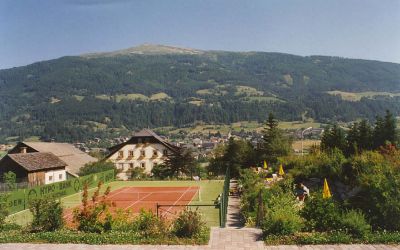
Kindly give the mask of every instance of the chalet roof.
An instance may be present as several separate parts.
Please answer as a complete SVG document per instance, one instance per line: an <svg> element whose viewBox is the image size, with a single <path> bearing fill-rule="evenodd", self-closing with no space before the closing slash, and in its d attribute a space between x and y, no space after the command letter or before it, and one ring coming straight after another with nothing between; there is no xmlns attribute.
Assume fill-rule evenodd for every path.
<svg viewBox="0 0 400 250"><path fill-rule="evenodd" d="M110 154L105 158L107 158L113 154L124 146L129 144L133 144L133 142L136 138L145 137L152 137L154 138L170 150L175 151L179 148L178 147L171 144L162 139L161 137L151 130L149 129L144 129L140 131L135 133L129 140L123 143L119 144L116 145L109 148Z"/></svg>
<svg viewBox="0 0 400 250"><path fill-rule="evenodd" d="M84 167L85 164L98 161L97 159L78 149L74 145L67 143L45 142L22 142L16 146L16 147L25 145L29 147L38 152L49 152L53 154L59 158L67 164L67 171L75 176L79 172L80 168Z"/></svg>
<svg viewBox="0 0 400 250"><path fill-rule="evenodd" d="M48 169L61 168L65 168L67 164L63 161L61 160L55 155L51 153L33 152L35 153L26 153L8 154L7 156L12 160L25 169L30 172L35 171Z"/></svg>

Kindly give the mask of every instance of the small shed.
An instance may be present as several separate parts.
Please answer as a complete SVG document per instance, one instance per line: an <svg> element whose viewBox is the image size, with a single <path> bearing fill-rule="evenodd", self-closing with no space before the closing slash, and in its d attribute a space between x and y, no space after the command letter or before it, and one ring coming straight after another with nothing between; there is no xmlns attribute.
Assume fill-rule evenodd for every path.
<svg viewBox="0 0 400 250"><path fill-rule="evenodd" d="M7 172L11 171L15 173L17 177L17 182L28 182L29 184L38 185L48 184L52 183L66 180L67 177L66 172L66 168L67 164L52 153L32 152L34 153L28 153L8 154L0 160L0 175L1 177Z"/></svg>

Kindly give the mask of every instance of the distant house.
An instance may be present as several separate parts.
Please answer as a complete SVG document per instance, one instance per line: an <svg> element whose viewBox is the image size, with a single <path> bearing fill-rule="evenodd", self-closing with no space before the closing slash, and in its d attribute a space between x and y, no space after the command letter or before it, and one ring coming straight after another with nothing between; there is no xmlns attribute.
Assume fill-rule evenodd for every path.
<svg viewBox="0 0 400 250"><path fill-rule="evenodd" d="M155 165L163 163L167 155L177 150L177 147L165 141L151 130L146 129L134 134L134 136L127 141L114 146L108 149L110 152L105 159L109 160L114 163L119 172L118 177L125 180L129 178L129 171L137 167L143 168L146 173L150 173Z"/></svg>
<svg viewBox="0 0 400 250"><path fill-rule="evenodd" d="M73 176L78 176L79 171L85 164L98 161L97 159L78 149L71 144L67 143L45 142L19 142L14 148L9 151L9 154L17 154L25 152L28 153L38 152L45 153L49 152L53 154L61 160L66 163L66 169L67 173Z"/></svg>
<svg viewBox="0 0 400 250"><path fill-rule="evenodd" d="M3 176L7 172L11 171L15 173L17 178L18 182L27 182L33 185L39 185L48 184L56 182L63 181L67 179L66 168L67 164L52 153L43 153L39 152L29 153L24 152L24 153L13 154L9 154L3 157L0 161L0 176Z"/></svg>

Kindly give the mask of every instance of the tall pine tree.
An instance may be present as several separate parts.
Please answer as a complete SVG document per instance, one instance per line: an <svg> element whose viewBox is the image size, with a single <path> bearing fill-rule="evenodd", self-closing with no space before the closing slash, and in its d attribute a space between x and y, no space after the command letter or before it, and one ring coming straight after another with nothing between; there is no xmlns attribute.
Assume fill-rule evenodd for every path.
<svg viewBox="0 0 400 250"><path fill-rule="evenodd" d="M398 136L397 131L396 120L392 113L391 112L387 110L384 118L378 117L377 117L373 134L373 144L374 148L378 148L388 143L395 145L397 145L398 141Z"/></svg>
<svg viewBox="0 0 400 250"><path fill-rule="evenodd" d="M321 146L322 150L329 151L335 148L336 148L342 151L342 152L346 151L347 147L345 136L345 134L342 128L341 128L336 124L335 124L331 127L329 127L325 130L321 140Z"/></svg>
<svg viewBox="0 0 400 250"><path fill-rule="evenodd" d="M270 163L277 163L277 158L281 156L285 156L290 154L291 150L291 140L286 136L284 134L282 130L278 128L279 124L272 113L270 113L267 120L266 125L264 129L263 138L264 142L261 150L262 152L261 158L266 160Z"/></svg>

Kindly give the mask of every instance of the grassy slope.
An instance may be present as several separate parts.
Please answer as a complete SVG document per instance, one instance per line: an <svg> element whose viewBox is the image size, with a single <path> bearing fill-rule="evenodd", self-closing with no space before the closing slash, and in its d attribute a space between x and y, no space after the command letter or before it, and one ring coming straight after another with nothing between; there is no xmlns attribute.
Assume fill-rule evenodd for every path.
<svg viewBox="0 0 400 250"><path fill-rule="evenodd" d="M190 134L200 133L204 134L221 132L222 134L226 134L230 131L241 131L242 129L245 131L253 131L262 132L265 124L254 121L243 121L241 122L237 122L229 124L222 124L224 125L216 124L211 124L195 125L191 127L185 128L161 127L154 130L158 131L162 131L167 132L171 134L177 134L181 131L185 131ZM316 128L320 128L323 124L316 122L309 122L293 121L291 122L280 122L278 126L282 129L294 130L299 129L304 129L310 127Z"/></svg>
<svg viewBox="0 0 400 250"><path fill-rule="evenodd" d="M104 192L106 186L110 186L112 191L124 187L132 186L135 187L158 187L191 186L200 186L200 200L196 199L190 204L212 204L214 199L222 192L223 181L202 181L198 182L192 181L116 181L103 186L102 191ZM198 210L205 215L208 226L217 226L219 222L219 217L218 210L213 207L202 207ZM28 224L32 220L32 216L29 210L24 210L8 217L8 221L16 223L23 226ZM81 197L81 193L77 193L63 198L61 200L65 208L69 208L74 207L80 204ZM90 195L96 190L93 188L88 191Z"/></svg>
<svg viewBox="0 0 400 250"><path fill-rule="evenodd" d="M366 92L354 92L336 91L327 91L328 94L332 95L336 95L340 96L342 100L351 101L359 101L364 97L368 98L372 98L376 96L386 96L391 97L400 96L400 93L379 92L368 91Z"/></svg>

